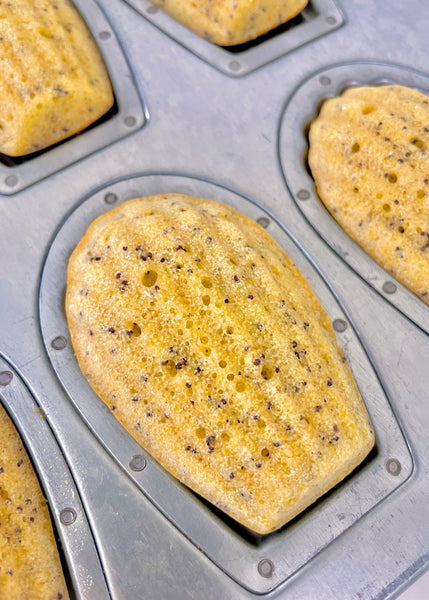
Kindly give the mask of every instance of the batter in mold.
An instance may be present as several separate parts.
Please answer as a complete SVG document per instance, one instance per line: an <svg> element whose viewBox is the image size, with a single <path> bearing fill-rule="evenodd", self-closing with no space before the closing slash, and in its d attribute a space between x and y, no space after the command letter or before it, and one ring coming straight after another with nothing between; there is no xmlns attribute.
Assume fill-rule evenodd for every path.
<svg viewBox="0 0 429 600"><path fill-rule="evenodd" d="M0 403L0 600L65 600L69 598L51 522L49 511L30 460L18 433L4 409Z"/></svg>
<svg viewBox="0 0 429 600"><path fill-rule="evenodd" d="M221 203L178 194L131 199L95 219L70 257L65 307L75 355L90 385L129 432L170 473L249 529L264 535L282 526L350 473L372 449L374 436L367 412L348 365L336 341L330 319L301 273L271 236L250 218Z"/></svg>
<svg viewBox="0 0 429 600"><path fill-rule="evenodd" d="M96 121L112 107L114 99L110 80L98 47L80 14L70 0L10 0L0 4L0 152L11 157L26 155L46 148L83 130Z"/></svg>
<svg viewBox="0 0 429 600"><path fill-rule="evenodd" d="M202 37L213 43L224 46L241 44L252 40L295 17L307 6L308 0L199 0L195 2L191 0L153 0L153 2L178 21Z"/></svg>
<svg viewBox="0 0 429 600"><path fill-rule="evenodd" d="M332 215L346 232L371 256L384 268L425 302L429 305L429 97L419 91L398 84L348 88L340 96L326 100L318 116L311 126L309 136L310 145L308 160L320 198Z"/></svg>

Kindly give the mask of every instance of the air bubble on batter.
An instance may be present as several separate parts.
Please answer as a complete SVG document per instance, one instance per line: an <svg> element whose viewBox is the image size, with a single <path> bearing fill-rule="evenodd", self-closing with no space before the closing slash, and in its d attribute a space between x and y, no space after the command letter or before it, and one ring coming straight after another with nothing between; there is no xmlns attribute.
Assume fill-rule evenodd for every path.
<svg viewBox="0 0 429 600"><path fill-rule="evenodd" d="M148 287L152 287L156 282L158 277L158 273L155 271L149 270L147 271L146 271L142 278L142 282L144 286Z"/></svg>

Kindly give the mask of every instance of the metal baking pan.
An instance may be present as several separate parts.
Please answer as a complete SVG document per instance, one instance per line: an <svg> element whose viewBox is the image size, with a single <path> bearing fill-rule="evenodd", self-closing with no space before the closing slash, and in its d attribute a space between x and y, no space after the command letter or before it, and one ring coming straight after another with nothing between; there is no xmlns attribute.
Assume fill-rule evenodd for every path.
<svg viewBox="0 0 429 600"><path fill-rule="evenodd" d="M221 47L203 39L173 19L148 0L122 0L127 2L137 11L162 31L199 57L229 76L237 77L245 75L269 62L278 58L321 36L325 35L341 26L345 22L342 14L334 0L310 0L302 12L296 17L275 30L251 42L231 47Z"/></svg>
<svg viewBox="0 0 429 600"><path fill-rule="evenodd" d="M287 185L298 206L314 228L335 251L370 285L380 293L403 313L429 334L429 307L414 294L397 281L362 250L342 229L329 214L317 195L314 182L309 173L306 162L306 154L308 147L306 136L306 127L317 115L315 111L324 99L341 94L345 88L354 85L379 85L389 83L399 84L418 89L424 93L429 93L429 78L426 74L398 65L365 61L333 65L326 69L317 72L301 83L288 100L282 117L279 136L279 155ZM293 145L295 150L292 154L287 150Z"/></svg>
<svg viewBox="0 0 429 600"><path fill-rule="evenodd" d="M24 382L62 449L84 509L111 599L147 597L156 600L243 599L260 598L370 600L394 597L429 566L429 468L427 392L429 381L429 335L415 303L398 288L394 295L382 290L387 274L378 272L380 287L356 270L362 256L352 244L346 261L343 253L324 239L323 226L341 235L325 218L305 213L317 205L305 167L305 123L317 112L319 100L351 81L380 81L379 65L396 70L385 76L427 89L413 78L426 77L428 12L423 3L394 0L388 4L362 0L334 3L341 20L329 24L329 30L296 44L296 32L312 21L321 3L312 2L306 15L275 36L227 56L221 66L211 56L212 44L197 40L211 55L204 56L194 47L195 35L169 21L175 31L158 27L165 15L140 1L136 10L124 0L95 0L78 5L92 26L85 10L100 12L109 24L92 28L104 54L113 82L128 79L139 92L138 104L147 125L126 130L134 134L107 140L89 152L84 134L64 143L61 148L73 148L70 161L55 163L56 147L42 156L53 163L41 178L35 160L25 164L29 179L0 189L0 353L8 363L2 368ZM118 425L82 379L69 346L62 305L68 253L93 216L128 197L166 191L180 191L223 200L257 218L285 246L312 283L336 324L338 338L351 362L376 428L377 448L365 464L343 483L277 534L260 539L249 536L163 472ZM121 80L121 68L111 59L108 48L111 40L118 43L127 63L127 75ZM308 95L299 93L311 81L317 84ZM297 196L301 189L310 192L308 201ZM113 37L99 40L100 31L110 32ZM251 49L254 62L247 63L246 51ZM1 387L2 399L13 387ZM265 47L276 47L276 59ZM81 598L94 598L82 589ZM6 167L11 175L20 167ZM64 537L65 555L69 543Z"/></svg>
<svg viewBox="0 0 429 600"><path fill-rule="evenodd" d="M74 405L97 437L130 477L172 523L176 525L202 552L245 588L257 593L266 593L278 586L334 539L406 481L413 470L412 459L401 431L369 360L347 317L319 275L274 216L249 198L212 182L176 175L161 174L137 176L109 184L86 199L66 220L51 245L42 274L40 292L40 320L46 351L60 380ZM214 199L227 204L264 225L304 274L331 317L343 350L348 359L376 430L376 450L362 469L305 515L275 535L260 539L253 545L230 523L215 513L166 473L142 451L131 437L126 435L107 407L95 396L79 369L70 344L63 304L68 258L92 220L115 204L129 198L173 192ZM261 562L271 565L272 573L270 577L261 574ZM350 509L356 496L362 497L358 508ZM146 462L145 469L135 469L136 461Z"/></svg>
<svg viewBox="0 0 429 600"><path fill-rule="evenodd" d="M81 133L42 151L19 158L0 161L0 194L13 194L100 149L107 145L119 140L142 127L146 119L141 97L126 57L110 24L103 12L95 3L82 0L74 0L74 4L84 18L96 41L108 69L116 103L109 112Z"/></svg>
<svg viewBox="0 0 429 600"><path fill-rule="evenodd" d="M0 358L0 400L19 432L39 477L44 493L48 500L51 516L61 541L60 555L65 557L64 571L72 599L90 598L108 600L109 596L101 565L87 518L71 473L59 446L40 408L34 400L26 385L6 361Z"/></svg>

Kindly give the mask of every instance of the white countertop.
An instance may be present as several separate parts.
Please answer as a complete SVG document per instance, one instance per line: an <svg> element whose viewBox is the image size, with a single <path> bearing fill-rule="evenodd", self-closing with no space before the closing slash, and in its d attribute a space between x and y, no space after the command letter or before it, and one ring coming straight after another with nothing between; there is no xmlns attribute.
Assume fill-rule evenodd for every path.
<svg viewBox="0 0 429 600"><path fill-rule="evenodd" d="M429 600L429 571L428 571L416 581L402 594L398 598L398 600Z"/></svg>

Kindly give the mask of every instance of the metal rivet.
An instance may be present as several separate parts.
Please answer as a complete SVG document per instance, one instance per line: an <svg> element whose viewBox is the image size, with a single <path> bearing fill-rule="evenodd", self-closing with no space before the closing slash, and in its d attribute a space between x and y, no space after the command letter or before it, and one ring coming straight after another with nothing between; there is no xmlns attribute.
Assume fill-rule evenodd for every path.
<svg viewBox="0 0 429 600"><path fill-rule="evenodd" d="M10 384L13 378L13 373L10 371L4 371L0 372L0 386L4 387Z"/></svg>
<svg viewBox="0 0 429 600"><path fill-rule="evenodd" d="M102 40L106 40L111 38L111 33L108 31L101 31L99 34L99 38Z"/></svg>
<svg viewBox="0 0 429 600"><path fill-rule="evenodd" d="M133 116L127 116L126 118L125 116L124 122L127 127L133 127L135 126L137 122L135 117Z"/></svg>
<svg viewBox="0 0 429 600"><path fill-rule="evenodd" d="M348 325L346 321L342 319L335 319L333 322L333 326L335 331L339 332L343 332L347 329Z"/></svg>
<svg viewBox="0 0 429 600"><path fill-rule="evenodd" d="M324 75L320 77L319 80L322 85L326 86L330 84L331 84L331 79L327 76Z"/></svg>
<svg viewBox="0 0 429 600"><path fill-rule="evenodd" d="M143 455L136 455L134 456L133 456L129 463L129 467L134 471L143 471L146 466L146 460Z"/></svg>
<svg viewBox="0 0 429 600"><path fill-rule="evenodd" d="M300 200L306 200L310 198L310 194L308 190L302 189L298 191L297 196Z"/></svg>
<svg viewBox="0 0 429 600"><path fill-rule="evenodd" d="M51 345L55 350L63 350L67 345L67 341L65 337L63 336L57 336L52 340Z"/></svg>
<svg viewBox="0 0 429 600"><path fill-rule="evenodd" d="M265 578L270 578L273 576L274 572L274 565L272 561L268 559L262 559L258 564L258 571L261 576Z"/></svg>
<svg viewBox="0 0 429 600"><path fill-rule="evenodd" d="M397 288L396 284L394 282L390 281L387 281L383 284L382 289L383 291L388 294L392 294L396 292Z"/></svg>
<svg viewBox="0 0 429 600"><path fill-rule="evenodd" d="M9 175L5 178L5 182L8 187L13 187L18 183L18 179L17 176L13 175Z"/></svg>
<svg viewBox="0 0 429 600"><path fill-rule="evenodd" d="M158 7L154 6L151 6L147 8L147 13L151 14L155 14L158 13L159 10Z"/></svg>
<svg viewBox="0 0 429 600"><path fill-rule="evenodd" d="M229 69L236 72L240 70L241 68L241 63L237 61L234 60L229 63Z"/></svg>
<svg viewBox="0 0 429 600"><path fill-rule="evenodd" d="M257 219L257 223L262 226L262 227L266 229L269 225L270 224L270 220L266 217L261 217Z"/></svg>
<svg viewBox="0 0 429 600"><path fill-rule="evenodd" d="M336 23L337 22L335 17L333 16L327 16L326 19L326 23L330 25L335 25Z"/></svg>
<svg viewBox="0 0 429 600"><path fill-rule="evenodd" d="M389 474L394 475L392 476L397 476L400 474L401 470L401 464L398 459L393 458L386 460L386 468Z"/></svg>
<svg viewBox="0 0 429 600"><path fill-rule="evenodd" d="M104 201L108 204L112 204L116 202L118 199L117 195L113 193L109 192L110 193L106 193L104 197Z"/></svg>
<svg viewBox="0 0 429 600"><path fill-rule="evenodd" d="M60 520L62 524L66 525L70 525L76 521L77 515L76 511L72 508L67 508L63 509L60 514Z"/></svg>

